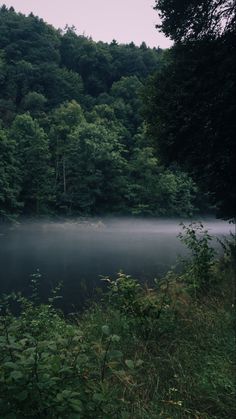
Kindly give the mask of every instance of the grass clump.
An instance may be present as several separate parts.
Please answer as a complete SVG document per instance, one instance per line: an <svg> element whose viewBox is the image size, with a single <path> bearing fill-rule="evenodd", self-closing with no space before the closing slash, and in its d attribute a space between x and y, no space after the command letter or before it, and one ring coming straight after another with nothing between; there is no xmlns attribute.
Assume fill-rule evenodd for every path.
<svg viewBox="0 0 236 419"><path fill-rule="evenodd" d="M81 315L69 319L53 308L53 298L45 305L30 301L19 295L11 296L20 307L20 315L14 316L10 309L10 296L2 300L0 323L0 413L1 419L28 418L67 418L76 419L102 418L136 419L163 418L228 419L236 415L235 400L234 330L233 287L233 245L225 246L225 256L220 260L213 259L208 240L203 240L205 251L195 243L192 256L181 275L171 272L163 279L154 283L152 287L142 286L134 279L120 272L116 280L107 279L108 288L103 300ZM205 233L201 229L189 238L194 241L201 241ZM207 267L207 275L200 276L205 263ZM201 263L201 271L193 265ZM186 229L185 241L189 234Z"/></svg>

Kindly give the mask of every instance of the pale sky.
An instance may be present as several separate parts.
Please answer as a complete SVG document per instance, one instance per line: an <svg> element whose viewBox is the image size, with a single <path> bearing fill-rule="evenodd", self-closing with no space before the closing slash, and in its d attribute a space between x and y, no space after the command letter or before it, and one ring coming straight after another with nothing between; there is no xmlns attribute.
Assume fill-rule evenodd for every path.
<svg viewBox="0 0 236 419"><path fill-rule="evenodd" d="M148 46L166 48L172 44L164 35L159 33L155 26L158 22L158 14L152 8L155 3L155 0L6 0L0 1L0 5L4 4L8 7L13 6L15 10L27 14L32 12L57 28L64 29L67 23L70 26L74 25L77 29L77 33L92 37L96 41L111 42L114 38L120 43L128 43L132 41L138 46L144 40Z"/></svg>

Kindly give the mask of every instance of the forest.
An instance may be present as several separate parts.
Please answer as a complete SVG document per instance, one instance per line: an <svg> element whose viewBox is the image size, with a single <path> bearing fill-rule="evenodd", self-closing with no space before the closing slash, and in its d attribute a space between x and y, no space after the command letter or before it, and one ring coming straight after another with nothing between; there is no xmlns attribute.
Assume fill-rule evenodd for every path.
<svg viewBox="0 0 236 419"><path fill-rule="evenodd" d="M26 16L2 5L0 9L0 224L1 291L0 296L0 419L42 418L61 419L228 419L236 417L235 357L236 249L235 233L236 201L235 177L236 87L236 0L155 0L153 7L160 19L157 28L174 42L167 51L142 45L98 42L78 33L74 27L57 30L32 13ZM70 297L78 302L68 311L62 309L63 285L58 277L63 273ZM130 272L116 271L107 275L105 270L115 266L117 256L119 270L134 257L134 265ZM173 251L177 258L177 240L183 252L163 273L164 264ZM205 221L194 221L203 214L212 214L209 233ZM99 277L89 278L85 274L99 265ZM92 291L84 306L79 306L81 295L84 299L90 285ZM47 295L42 291L47 284ZM181 222L186 217L192 221Z"/></svg>
<svg viewBox="0 0 236 419"><path fill-rule="evenodd" d="M166 54L159 48L148 48L144 42L139 48L133 44L119 45L115 40L110 44L94 41L76 33L75 29L68 27L65 31L57 30L32 14L27 17L3 6L0 10L0 152L1 156L0 175L0 215L2 220L14 219L20 215L64 215L125 214L169 216L189 216L198 211L205 212L214 211L208 202L207 193L203 194L190 175L175 162L165 166L161 160L153 137L147 127L144 106L149 100L145 98L147 82L154 73L166 66Z"/></svg>

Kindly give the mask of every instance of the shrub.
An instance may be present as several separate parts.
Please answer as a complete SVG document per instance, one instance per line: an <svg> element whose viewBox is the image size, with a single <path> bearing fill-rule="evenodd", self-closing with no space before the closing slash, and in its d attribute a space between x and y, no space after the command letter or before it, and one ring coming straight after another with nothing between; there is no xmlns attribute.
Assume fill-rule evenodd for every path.
<svg viewBox="0 0 236 419"><path fill-rule="evenodd" d="M191 254L191 258L184 262L185 273L181 276L188 286L189 290L193 292L195 296L200 293L207 292L211 288L214 277L212 274L212 269L214 265L214 261L216 254L215 250L210 245L212 238L204 227L202 223L197 223L193 222L188 226L182 224L183 231L178 236L183 243L187 246Z"/></svg>

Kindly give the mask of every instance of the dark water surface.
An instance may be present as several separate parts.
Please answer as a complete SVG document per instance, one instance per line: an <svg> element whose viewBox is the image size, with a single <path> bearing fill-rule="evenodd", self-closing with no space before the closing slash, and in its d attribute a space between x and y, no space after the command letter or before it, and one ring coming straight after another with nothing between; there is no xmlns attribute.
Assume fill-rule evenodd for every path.
<svg viewBox="0 0 236 419"><path fill-rule="evenodd" d="M50 288L60 281L63 281L63 307L65 311L80 309L87 298L93 298L94 289L101 286L100 276L115 276L118 271L122 270L142 281L149 281L156 277L162 276L175 262L178 255L186 255L186 250L177 237L178 233L181 231L180 220L165 220L119 219L114 218L79 222L72 221L62 222L27 222L8 228L0 228L0 292L8 293L14 290L29 294L29 284L31 274L39 270L42 275L41 281L42 297L47 298ZM216 220L207 220L203 224L213 236L218 237L226 236L233 230L233 226L224 221ZM190 223L185 220L185 224Z"/></svg>

